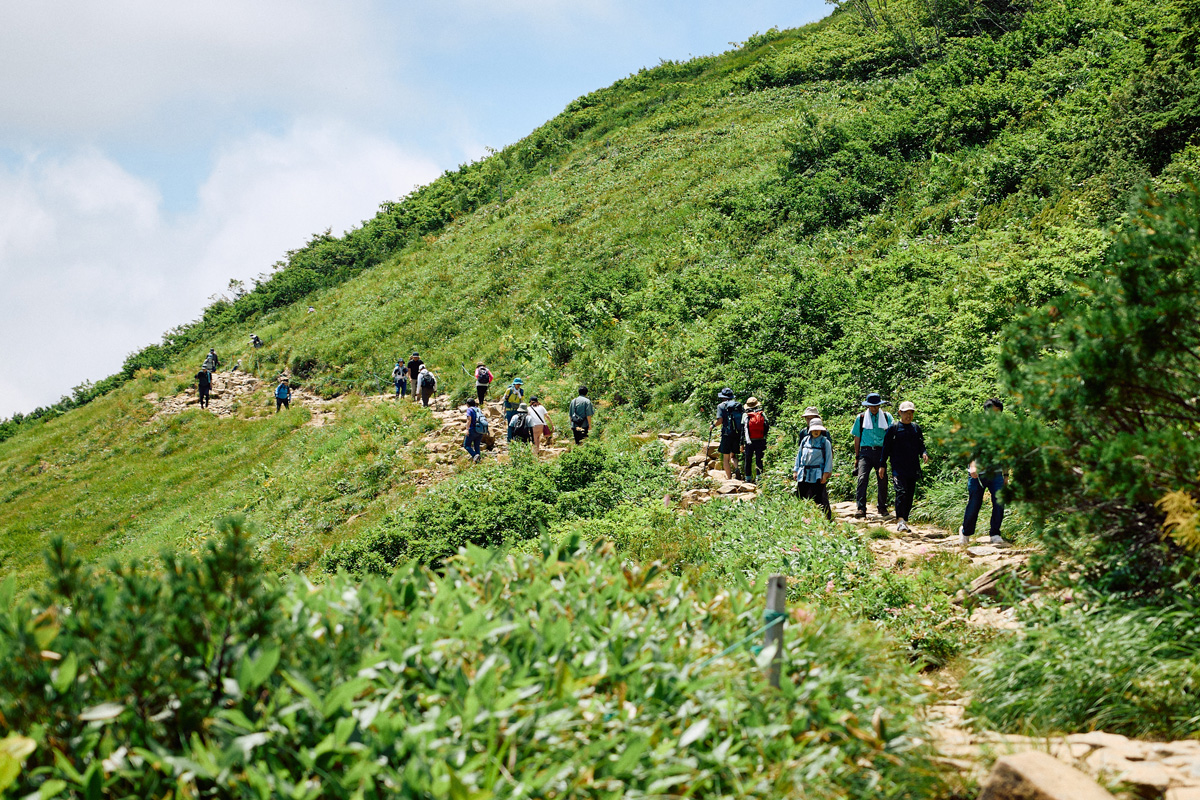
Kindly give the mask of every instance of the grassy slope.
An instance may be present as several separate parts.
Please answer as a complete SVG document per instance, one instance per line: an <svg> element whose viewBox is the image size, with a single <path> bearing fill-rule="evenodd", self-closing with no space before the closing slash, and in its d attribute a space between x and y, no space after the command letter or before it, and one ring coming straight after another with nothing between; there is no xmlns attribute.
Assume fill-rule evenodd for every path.
<svg viewBox="0 0 1200 800"><path fill-rule="evenodd" d="M515 178L504 203L488 202L351 281L217 334L170 368L0 444L3 569L29 581L39 570L35 554L54 532L66 534L94 558L116 553L137 555L203 534L223 512L247 509L268 536L276 566L308 565L325 546L371 523L411 492L403 447L429 421L421 412L358 410L321 431L299 427L303 411L288 420L218 422L194 412L167 423L147 424L146 391L176 391L210 342L229 363L240 354L264 378L286 365L314 390L333 395L348 385L367 388L400 356L417 347L454 391L468 391L458 365L486 358L501 378L523 374L554 408L565 403L577 379L597 386L603 424L614 430L671 425L704 429L703 413L721 384L762 396L788 433L797 407L819 402L843 443L860 393L875 388L916 401L929 428L962 413L994 390L994 345L1000 329L1026 303L1040 302L1092 268L1105 243L1104 232L1144 179L1166 186L1200 162L1194 145L1151 167L1129 139L1129 110L1113 100L1131 92L1146 54L1148 3L1046 7L1007 37L954 40L918 68L896 68L894 47L843 14L806 28L760 39L730 54L640 73L573 105L562 117L487 162ZM559 123L583 130L525 157ZM251 330L269 343L261 352L241 352Z"/></svg>

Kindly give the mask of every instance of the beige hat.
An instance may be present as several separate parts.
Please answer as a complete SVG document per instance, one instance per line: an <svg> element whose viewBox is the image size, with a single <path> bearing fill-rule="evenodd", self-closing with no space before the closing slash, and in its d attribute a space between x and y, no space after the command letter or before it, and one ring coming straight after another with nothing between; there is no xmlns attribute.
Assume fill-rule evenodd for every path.
<svg viewBox="0 0 1200 800"><path fill-rule="evenodd" d="M819 417L820 413L816 406L810 406L805 409L802 416L809 417Z"/></svg>
<svg viewBox="0 0 1200 800"><path fill-rule="evenodd" d="M529 412L529 405L526 403L521 403L518 407L518 412Z"/></svg>
<svg viewBox="0 0 1200 800"><path fill-rule="evenodd" d="M809 433L817 430L827 432L827 429L820 417L816 417L809 422L808 429Z"/></svg>
<svg viewBox="0 0 1200 800"><path fill-rule="evenodd" d="M901 412L908 411L914 411L915 413L916 408L914 404L910 401L903 401L900 405L898 410Z"/></svg>
<svg viewBox="0 0 1200 800"><path fill-rule="evenodd" d="M754 397L749 397L745 404L745 409L750 409L757 408L760 402Z"/></svg>

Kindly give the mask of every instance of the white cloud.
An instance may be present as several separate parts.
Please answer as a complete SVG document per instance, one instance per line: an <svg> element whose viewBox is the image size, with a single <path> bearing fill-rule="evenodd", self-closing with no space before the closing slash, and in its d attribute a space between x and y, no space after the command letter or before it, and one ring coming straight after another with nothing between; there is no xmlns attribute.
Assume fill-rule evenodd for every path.
<svg viewBox="0 0 1200 800"><path fill-rule="evenodd" d="M0 341L5 341L5 357L0 360L0 418L55 401L71 387L116 372L128 353L155 340L161 332L196 316L211 295L224 289L230 278L248 279L268 270L288 250L302 245L311 234L332 226L339 233L374 215L380 200L398 197L437 176L441 169L385 140L338 123L300 122L284 135L255 134L221 149L195 209L181 216L163 215L157 189L96 151L86 150L63 157L32 155L16 168L0 171L0 281L6 289L5 311L0 317Z"/></svg>

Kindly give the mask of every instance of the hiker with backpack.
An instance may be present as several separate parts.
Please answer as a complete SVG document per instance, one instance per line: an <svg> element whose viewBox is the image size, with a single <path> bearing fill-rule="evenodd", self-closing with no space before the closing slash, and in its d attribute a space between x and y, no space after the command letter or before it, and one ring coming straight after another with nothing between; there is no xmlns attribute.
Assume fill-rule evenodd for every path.
<svg viewBox="0 0 1200 800"><path fill-rule="evenodd" d="M757 398L750 396L745 405L743 445L745 453L743 472L749 482L757 483L764 469L764 459L770 423Z"/></svg>
<svg viewBox="0 0 1200 800"><path fill-rule="evenodd" d="M417 351L413 351L411 356L407 363L407 367L412 389L412 395L416 403L419 399L418 380L421 369L424 365Z"/></svg>
<svg viewBox="0 0 1200 800"><path fill-rule="evenodd" d="M275 390L276 410L276 415L281 407L290 409L290 402L292 395L292 391L290 387L288 378L283 377Z"/></svg>
<svg viewBox="0 0 1200 800"><path fill-rule="evenodd" d="M549 444L553 432L549 418L548 409L541 404L538 397L534 396L530 399L528 414L531 427L533 449L535 456L539 455L542 444Z"/></svg>
<svg viewBox="0 0 1200 800"><path fill-rule="evenodd" d="M900 419L887 429L882 446L882 464L886 467L890 460L892 481L895 492L895 510L897 518L897 532L911 532L907 519L912 508L916 485L921 473L921 464L929 461L922 429L913 421L916 406L910 401L903 401L899 407Z"/></svg>
<svg viewBox="0 0 1200 800"><path fill-rule="evenodd" d="M568 404L568 412L575 444L579 444L589 436L592 418L595 412L594 406L588 395L588 388L585 384L578 387L578 395Z"/></svg>
<svg viewBox="0 0 1200 800"><path fill-rule="evenodd" d="M722 463L728 479L733 480L738 455L741 451L743 432L743 407L735 398L733 390L727 386L718 393L719 404L717 410L717 418L712 425L720 425L721 432L718 452L722 455Z"/></svg>
<svg viewBox="0 0 1200 800"><path fill-rule="evenodd" d="M965 510L963 523L959 530L959 545L969 546L976 530L978 517L981 512L985 491L991 494L992 507L989 524L990 544L1002 548L1010 547L1011 543L1002 537L1001 530L1005 509L1000 495L1007 481L1003 468L986 464L977 457L970 461L968 468L968 502ZM1003 402L997 398L991 398L984 403L984 412L1003 413Z"/></svg>
<svg viewBox="0 0 1200 800"><path fill-rule="evenodd" d="M430 404L430 400L436 390L437 380L431 371L423 364L422 365L419 372L415 390L419 390L420 398L423 406L428 407Z"/></svg>
<svg viewBox="0 0 1200 800"><path fill-rule="evenodd" d="M793 470L793 479L797 481L795 494L798 498L811 500L823 509L828 520L832 520L832 510L829 500L827 482L832 472L833 462L832 445L827 435L827 430L822 420L817 416L809 423L807 431L801 438Z"/></svg>
<svg viewBox="0 0 1200 800"><path fill-rule="evenodd" d="M888 490L882 460L883 438L895 419L881 407L889 404L876 392L870 392L861 404L866 409L857 415L851 433L854 440L857 483L856 488L856 517L865 518L867 514L867 492L871 474L875 472L877 479L877 506L879 514L884 518L888 518Z"/></svg>
<svg viewBox="0 0 1200 800"><path fill-rule="evenodd" d="M510 441L521 442L531 445L533 441L532 424L529 413L529 405L525 403L521 403L518 408L518 413L514 414L509 423L509 427L512 437Z"/></svg>
<svg viewBox="0 0 1200 800"><path fill-rule="evenodd" d="M467 432L462 446L473 462L478 463L481 459L481 444L482 436L487 434L489 425L485 415L475 399L470 398L466 401L467 407Z"/></svg>
<svg viewBox="0 0 1200 800"><path fill-rule="evenodd" d="M475 378L475 384L477 395L477 401L481 406L485 401L488 390L490 385L493 380L493 375L483 362L479 362L474 374Z"/></svg>
<svg viewBox="0 0 1200 800"><path fill-rule="evenodd" d="M210 348L210 350L204 361L204 368L211 373L215 373L219 366L219 360L214 348Z"/></svg>
<svg viewBox="0 0 1200 800"><path fill-rule="evenodd" d="M212 381L211 373L206 368L202 367L195 377L197 381L199 400L199 404L201 408L208 408Z"/></svg>
<svg viewBox="0 0 1200 800"><path fill-rule="evenodd" d="M514 379L505 392L502 398L507 429L506 436L508 442L513 441L513 420L523 402L524 392L522 379L518 377Z"/></svg>
<svg viewBox="0 0 1200 800"><path fill-rule="evenodd" d="M262 347L263 343L257 334L250 334L250 343L254 349L258 349Z"/></svg>
<svg viewBox="0 0 1200 800"><path fill-rule="evenodd" d="M396 392L394 398L398 400L407 396L408 383L406 366L398 360L395 365L392 372L392 377Z"/></svg>

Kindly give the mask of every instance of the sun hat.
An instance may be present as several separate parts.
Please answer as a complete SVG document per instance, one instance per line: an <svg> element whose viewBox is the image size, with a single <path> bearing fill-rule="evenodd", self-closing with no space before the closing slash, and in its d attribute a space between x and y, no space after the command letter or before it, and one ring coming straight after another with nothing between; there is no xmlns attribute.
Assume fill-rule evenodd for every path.
<svg viewBox="0 0 1200 800"><path fill-rule="evenodd" d="M516 385L523 385L523 383L522 379L518 377L513 380L513 384Z"/></svg>
<svg viewBox="0 0 1200 800"><path fill-rule="evenodd" d="M902 412L905 411L915 411L916 409L915 404L910 401L903 401L900 405L898 410Z"/></svg>
<svg viewBox="0 0 1200 800"><path fill-rule="evenodd" d="M805 417L819 417L820 413L817 407L813 406L809 406L804 410L803 415Z"/></svg>
<svg viewBox="0 0 1200 800"><path fill-rule="evenodd" d="M750 409L757 408L759 405L759 401L754 397L749 397L745 404L745 408Z"/></svg>
<svg viewBox="0 0 1200 800"><path fill-rule="evenodd" d="M521 403L518 408L518 412L528 412L530 406L526 403Z"/></svg>
<svg viewBox="0 0 1200 800"><path fill-rule="evenodd" d="M827 432L827 430L821 418L817 417L809 422L808 429L809 433L817 430Z"/></svg>
<svg viewBox="0 0 1200 800"><path fill-rule="evenodd" d="M873 392L868 394L865 400L860 404L865 407L889 405L891 404L884 400L878 392Z"/></svg>
<svg viewBox="0 0 1200 800"><path fill-rule="evenodd" d="M718 394L718 399L727 400L734 398L734 394L732 389L728 387L724 387Z"/></svg>

